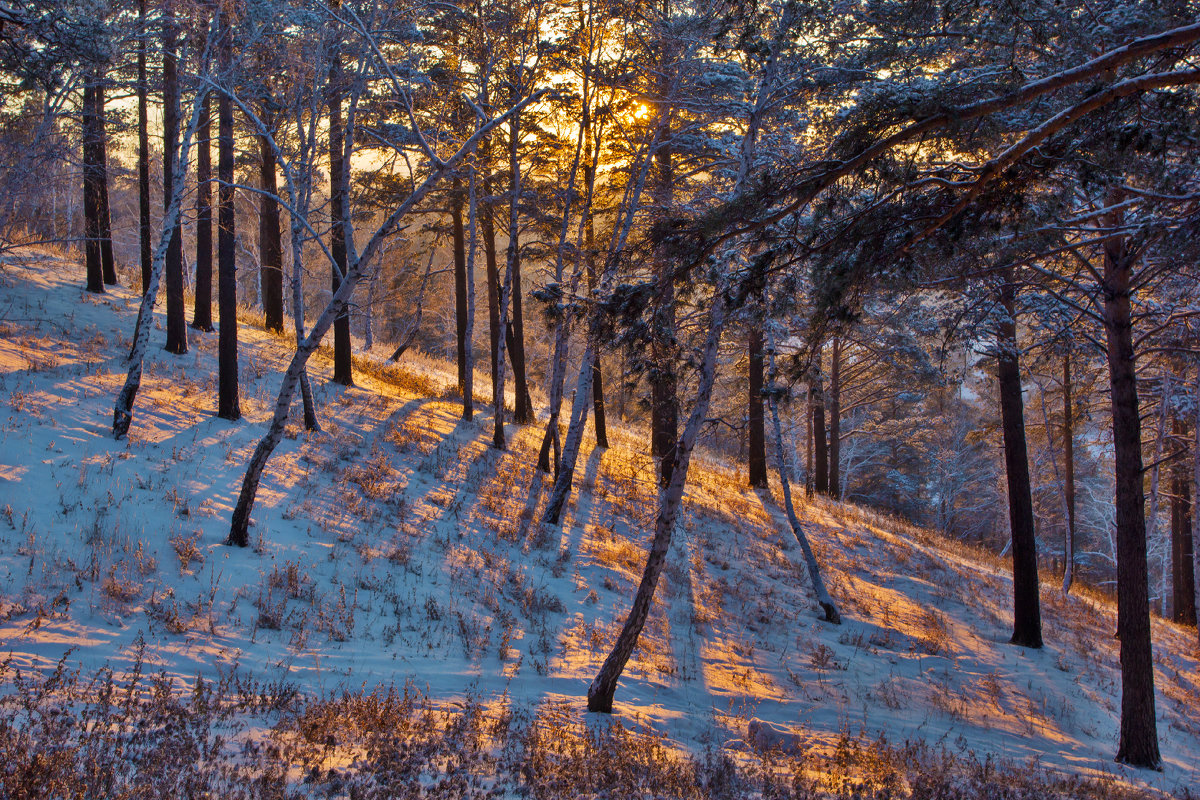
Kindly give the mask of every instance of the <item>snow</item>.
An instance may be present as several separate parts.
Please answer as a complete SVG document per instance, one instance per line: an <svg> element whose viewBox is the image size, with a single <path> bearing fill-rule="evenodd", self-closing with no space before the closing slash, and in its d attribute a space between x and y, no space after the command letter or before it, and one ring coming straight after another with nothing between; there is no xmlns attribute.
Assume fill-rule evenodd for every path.
<svg viewBox="0 0 1200 800"><path fill-rule="evenodd" d="M108 432L138 303L132 292L115 286L104 296L87 294L77 261L46 250L8 258L0 267L0 652L21 669L47 669L62 659L86 672L128 669L142 651L146 667L186 681L235 672L314 694L412 683L442 704L481 696L498 707L561 701L582 715L585 692L624 621L651 535L656 488L642 433L613 426L611 449L586 452L563 524L546 531L535 521L548 489L534 480L540 427L510 428L510 452L490 449L491 414L460 420L451 365L414 353L400 368L356 370L357 388L335 387L323 359L311 367L324 432L306 435L296 418L266 470L246 551L223 545L245 462L265 428L290 341L255 328L249 312L241 330L242 422L215 418L216 335L188 331L192 352L182 357L164 353L156 330L128 441L115 441ZM1011 584L1003 563L850 505L816 502L798 508L846 624L822 623L777 496L747 490L733 466L697 456L678 533L645 630L616 694L616 715L662 731L685 749L715 741L735 753L772 745L793 749L827 749L845 732L910 739L1173 791L1200 785L1200 658L1193 630L1154 620L1162 774L1115 765L1120 686L1113 606L1098 595L1063 598L1048 584L1043 593L1046 647L1036 652L1008 645Z"/></svg>

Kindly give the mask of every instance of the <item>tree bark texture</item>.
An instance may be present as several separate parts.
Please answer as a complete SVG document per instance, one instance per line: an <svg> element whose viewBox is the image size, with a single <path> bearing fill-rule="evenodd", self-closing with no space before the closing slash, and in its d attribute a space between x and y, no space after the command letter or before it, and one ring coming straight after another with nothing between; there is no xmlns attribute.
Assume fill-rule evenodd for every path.
<svg viewBox="0 0 1200 800"><path fill-rule="evenodd" d="M264 193L260 196L259 233L259 247L261 292L265 329L282 333L284 324L283 273L282 238L279 207L275 197L278 193L278 184L274 151L268 138L261 134L257 137L259 146L260 183Z"/></svg>
<svg viewBox="0 0 1200 800"><path fill-rule="evenodd" d="M87 282L87 291L95 293L105 292L101 243L100 198L99 140L102 136L97 108L98 90L94 76L89 76L83 90L81 128L82 132L83 190L83 199L85 230L85 251Z"/></svg>
<svg viewBox="0 0 1200 800"><path fill-rule="evenodd" d="M454 268L457 371L457 387L460 395L466 392L467 350L469 346L467 335L468 322L466 250L463 216L463 191L461 179L456 175L451 183L450 204L452 228Z"/></svg>
<svg viewBox="0 0 1200 800"><path fill-rule="evenodd" d="M670 480L660 488L654 535L641 580L630 611L615 645L588 690L588 711L611 713L616 688L621 675L645 625L659 578L664 567L683 497L691 454L706 418L717 371L719 344L725 320L725 305L723 290L719 288L712 298L705 345L703 350L695 404L679 441L671 450L674 461L669 471Z"/></svg>
<svg viewBox="0 0 1200 800"><path fill-rule="evenodd" d="M340 48L336 45L332 48L329 72L329 113L331 250L333 257L331 268L331 289L336 294L347 272L346 216L348 200L348 179L345 158L345 134L342 118L342 74ZM334 324L334 362L333 383L353 387L352 356L348 304L343 304L341 313Z"/></svg>
<svg viewBox="0 0 1200 800"><path fill-rule="evenodd" d="M1062 590L1064 594L1069 594L1074 577L1076 495L1075 470L1073 387L1071 369L1071 357L1069 352L1064 355L1063 364L1063 439L1064 461L1064 491L1067 516L1064 547L1064 568Z"/></svg>
<svg viewBox="0 0 1200 800"><path fill-rule="evenodd" d="M213 240L211 161L211 96L206 96L202 106L201 118L197 133L197 166L196 243L194 303L192 327L202 331L214 330L212 319Z"/></svg>
<svg viewBox="0 0 1200 800"><path fill-rule="evenodd" d="M828 446L825 409L824 384L822 373L823 343L818 343L814 354L810 382L810 403L812 423L813 463L813 489L816 494L829 494L828 453Z"/></svg>
<svg viewBox="0 0 1200 800"><path fill-rule="evenodd" d="M840 336L835 336L832 341L831 350L828 432L828 492L833 499L841 499L840 453L841 377L841 359L843 343Z"/></svg>
<svg viewBox="0 0 1200 800"><path fill-rule="evenodd" d="M1142 443L1131 310L1133 261L1124 235L1115 232L1104 242L1104 266L1102 288L1109 371L1114 448L1118 627L1122 681L1121 716L1117 761L1158 770L1161 766L1155 710L1154 681L1148 587L1148 573L1143 480ZM1123 226L1123 214L1119 210L1107 214L1106 227L1117 231ZM1120 191L1110 192L1107 203L1114 206L1121 201Z"/></svg>
<svg viewBox="0 0 1200 800"><path fill-rule="evenodd" d="M219 94L218 105L218 303L219 321L218 344L218 405L217 416L229 420L240 419L238 360L237 282L235 250L234 156L232 100L227 90ZM221 42L220 58L224 82L232 81L232 29L229 20L223 10L220 28Z"/></svg>
<svg viewBox="0 0 1200 800"><path fill-rule="evenodd" d="M163 70L164 204L170 204L175 193L174 183L179 146L179 114L180 94L177 70L177 28L171 4L169 1L163 16ZM177 214L165 262L166 301L166 350L174 354L185 354L188 350L186 328L181 223Z"/></svg>
<svg viewBox="0 0 1200 800"><path fill-rule="evenodd" d="M127 434L132 421L132 412L135 399L140 386L144 359L153 325L153 311L156 303L159 284L167 259L173 236L173 231L177 231L181 214L185 170L194 131L199 122L200 108L207 90L202 90L194 105L190 122L182 143L181 159L175 166L175 174L172 183L174 190L169 196L158 245L154 254L149 282L143 294L135 327L129 360L129 368L126 380L115 402L112 433L116 439L123 439Z"/></svg>
<svg viewBox="0 0 1200 800"><path fill-rule="evenodd" d="M1191 489L1186 460L1181 458L1172 468L1171 532L1172 554L1172 618L1175 622L1186 625L1197 625L1192 524ZM1172 420L1174 441L1187 442L1186 427L1178 417Z"/></svg>
<svg viewBox="0 0 1200 800"><path fill-rule="evenodd" d="M111 210L109 198L107 159L106 109L105 90L103 79L103 68L96 68L95 108L97 140L96 145L99 199L98 218L103 280L106 285L117 285L111 228Z"/></svg>
<svg viewBox="0 0 1200 800"><path fill-rule="evenodd" d="M801 548L816 600L825 614L825 620L834 624L841 624L841 618L835 603L829 594L823 580L818 563L812 549L806 533L795 512L791 489L789 462L786 455L778 407L778 401L775 389L775 342L772 336L769 351L770 409L775 437L776 451L780 481L785 501L785 510L793 533Z"/></svg>
<svg viewBox="0 0 1200 800"><path fill-rule="evenodd" d="M1016 287L1007 280L1000 289L1002 317L997 326L997 370L1008 494L1013 568L1014 616L1012 643L1029 648L1042 648L1042 639L1036 542L1024 418L1023 401L1016 330Z"/></svg>
<svg viewBox="0 0 1200 800"><path fill-rule="evenodd" d="M768 486L763 399L763 374L764 364L762 327L756 323L750 327L748 339L749 368L748 383L748 480L750 487L764 488Z"/></svg>
<svg viewBox="0 0 1200 800"><path fill-rule="evenodd" d="M146 26L146 0L138 0L138 28L139 34L137 54L138 146L139 246L142 290L144 295L149 286L153 259L151 236L151 211L149 151L148 112L147 40L148 32Z"/></svg>

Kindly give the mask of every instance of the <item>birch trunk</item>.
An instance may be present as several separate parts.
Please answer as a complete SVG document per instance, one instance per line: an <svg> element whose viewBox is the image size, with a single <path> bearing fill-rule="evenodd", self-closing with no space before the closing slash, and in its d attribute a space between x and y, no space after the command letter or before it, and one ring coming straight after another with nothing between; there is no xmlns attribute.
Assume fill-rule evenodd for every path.
<svg viewBox="0 0 1200 800"><path fill-rule="evenodd" d="M654 536L643 573L632 607L615 645L588 690L588 711L611 713L617 683L645 625L658 581L661 576L683 498L691 453L705 421L717 373L717 357L726 314L723 288L719 287L712 297L706 340L703 352L695 404L680 438L672 449L674 461L670 469L670 479L659 491L659 509L656 519Z"/></svg>
<svg viewBox="0 0 1200 800"><path fill-rule="evenodd" d="M781 487L784 495L786 513L793 533L801 548L816 600L824 612L826 621L841 625L840 615L833 600L826 589L819 567L805 531L795 512L789 477L789 460L785 452L782 430L778 408L778 393L775 386L776 369L774 336L769 334L767 352L768 365L767 390L768 402L773 426Z"/></svg>
<svg viewBox="0 0 1200 800"><path fill-rule="evenodd" d="M168 200L166 212L163 219L159 242L152 260L150 280L142 297L129 358L130 365L126 380L115 402L112 433L117 440L122 439L127 435L132 419L133 404L140 386L144 359L153 325L153 312L168 250L180 220L186 167L193 135L198 124L203 100L209 90L202 86L198 91L194 102L190 122L183 139L181 157L176 163L172 184L174 189Z"/></svg>

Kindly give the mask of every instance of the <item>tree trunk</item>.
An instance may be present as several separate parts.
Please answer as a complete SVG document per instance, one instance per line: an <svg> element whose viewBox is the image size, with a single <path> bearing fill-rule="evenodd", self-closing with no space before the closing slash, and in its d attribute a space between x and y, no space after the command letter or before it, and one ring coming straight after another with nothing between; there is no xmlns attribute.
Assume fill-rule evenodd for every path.
<svg viewBox="0 0 1200 800"><path fill-rule="evenodd" d="M510 121L509 149L511 202L508 226L508 259L506 280L510 295L511 317L507 329L508 347L513 373L515 395L514 422L521 424L530 424L535 419L528 387L524 338L523 305L523 294L521 270L522 262L519 243L520 233L519 203L523 188L519 157L520 131L520 115L515 115ZM505 309L502 292L502 314Z"/></svg>
<svg viewBox="0 0 1200 800"><path fill-rule="evenodd" d="M164 11L163 32L163 90L164 98L163 121L164 151L164 204L169 204L174 194L175 167L179 145L179 105L180 101L176 52L177 30L172 4L169 0ZM181 225L177 215L175 227L171 235L165 263L166 295L166 351L176 354L185 354L188 349L186 330Z"/></svg>
<svg viewBox="0 0 1200 800"><path fill-rule="evenodd" d="M651 309L651 364L648 376L651 388L651 454L660 462L660 484L665 486L671 483L671 471L676 461L674 451L678 436L678 413L677 382L675 372L675 291L672 264L661 254L656 257L656 288ZM655 202L660 214L667 215L673 206L673 173L672 154L669 145L662 143L655 154L657 169L655 189ZM669 134L669 129L659 134L664 143ZM665 129L668 124L665 115L661 124Z"/></svg>
<svg viewBox="0 0 1200 800"><path fill-rule="evenodd" d="M1104 318L1110 379L1114 447L1118 625L1122 679L1121 721L1117 760L1136 766L1159 769L1161 765L1156 724L1152 648L1149 609L1146 531L1144 511L1142 446L1131 310L1133 260L1122 233L1114 233L1104 242L1104 273L1103 278ZM1122 211L1110 212L1104 226L1118 231L1124 224ZM1120 203L1121 191L1113 190L1107 200L1109 205Z"/></svg>
<svg viewBox="0 0 1200 800"><path fill-rule="evenodd" d="M1192 496L1196 503L1200 503L1200 404L1196 404L1195 415L1193 420L1192 485ZM1191 532L1193 547L1193 576L1194 584L1193 595L1200 604L1200 512L1193 504L1191 519ZM1200 367L1198 365L1196 379L1194 385L1194 397L1200 397ZM1200 645L1200 619L1198 619L1197 641ZM1200 609L1198 609L1197 617L1200 617Z"/></svg>
<svg viewBox="0 0 1200 800"><path fill-rule="evenodd" d="M829 459L828 478L828 493L833 499L841 499L840 452L840 403L841 377L840 373L841 363L842 337L834 336L831 348L831 360L828 427L829 431L828 454Z"/></svg>
<svg viewBox="0 0 1200 800"><path fill-rule="evenodd" d="M780 481L784 496L786 514L794 535L801 547L806 566L816 599L825 614L825 620L834 624L841 624L840 614L824 583L819 566L805 532L795 512L790 485L790 477L789 460L785 452L775 384L775 344L772 336L769 349L769 401L775 439Z"/></svg>
<svg viewBox="0 0 1200 800"><path fill-rule="evenodd" d="M139 35L137 57L138 139L139 241L142 293L146 292L149 285L152 266L150 175L149 160L147 51L146 0L139 0L138 23Z"/></svg>
<svg viewBox="0 0 1200 800"><path fill-rule="evenodd" d="M348 200L348 179L345 158L345 135L342 118L342 74L340 48L335 44L330 55L329 78L329 111L331 252L334 262L331 266L331 289L336 294L347 272L346 216ZM333 382L348 387L353 385L351 337L347 305L343 305L342 312L334 323L334 363Z"/></svg>
<svg viewBox="0 0 1200 800"><path fill-rule="evenodd" d="M218 104L218 303L219 322L218 345L218 417L229 420L240 419L238 360L237 282L235 252L233 119L232 100L228 88L219 95ZM220 59L223 81L232 81L232 28L226 12L222 10L220 24Z"/></svg>
<svg viewBox="0 0 1200 800"><path fill-rule="evenodd" d="M1008 493L1013 569L1014 621L1011 643L1030 648L1042 648L1042 639L1036 541L1023 410L1023 402L1016 330L1015 308L1016 288L1010 280L1000 288L1000 300L1004 315L997 327L997 369Z"/></svg>
<svg viewBox="0 0 1200 800"><path fill-rule="evenodd" d="M1064 492L1067 516L1064 550L1064 566L1062 592L1067 595L1070 591L1074 575L1076 520L1076 495L1074 453L1074 426L1073 389L1071 371L1071 358L1069 352L1063 356L1063 436L1064 460Z"/></svg>
<svg viewBox="0 0 1200 800"><path fill-rule="evenodd" d="M489 325L489 354L493 401L494 406L496 396L501 395L500 382L500 365L497 361L500 347L499 280L494 223L494 208L492 200L492 183L490 177L485 176L481 184L485 197L479 222L481 230L485 261ZM503 412L503 398L498 406Z"/></svg>
<svg viewBox="0 0 1200 800"><path fill-rule="evenodd" d="M1192 505L1190 487L1185 459L1181 459L1172 467L1173 479L1173 494L1171 506L1172 526L1172 569L1173 621L1185 625L1197 625L1193 541L1191 526ZM1176 442L1186 442L1186 425L1176 417L1173 421L1173 433Z"/></svg>
<svg viewBox="0 0 1200 800"><path fill-rule="evenodd" d="M810 384L810 402L812 421L813 461L813 491L818 494L829 494L828 459L828 444L826 426L824 389L822 372L823 344L819 342L814 353Z"/></svg>
<svg viewBox="0 0 1200 800"><path fill-rule="evenodd" d="M469 346L467 338L468 321L467 316L467 282L466 249L464 233L462 183L459 177L455 176L452 182L450 201L453 241L455 293L455 306L458 390L461 396L466 390L467 350ZM466 414L466 405L464 405L464 419Z"/></svg>
<svg viewBox="0 0 1200 800"><path fill-rule="evenodd" d="M111 212L109 198L108 180L105 88L103 82L103 70L98 68L96 73L95 106L97 141L97 165L99 200L98 216L103 282L108 285L117 285L111 228Z"/></svg>
<svg viewBox="0 0 1200 800"><path fill-rule="evenodd" d="M670 480L659 489L659 507L656 519L654 536L640 583L630 612L614 647L590 686L588 693L588 711L611 713L615 691L620 677L646 622L657 584L663 569L683 497L691 454L701 429L705 421L716 377L719 345L725 317L724 287L719 287L712 298L707 335L701 363L699 384L696 390L696 401L681 437L671 451L674 461L668 472Z"/></svg>
<svg viewBox="0 0 1200 800"><path fill-rule="evenodd" d="M264 192L260 197L259 238L260 274L262 301L266 330L278 332L283 332L283 262L279 206L274 196L278 194L276 167L274 152L270 142L266 136L259 134L260 168L261 186Z"/></svg>
<svg viewBox="0 0 1200 800"><path fill-rule="evenodd" d="M87 290L94 293L105 293L101 243L99 169L98 141L101 135L98 130L99 122L97 110L97 81L94 74L89 74L83 90L81 129L82 133L83 193Z"/></svg>
<svg viewBox="0 0 1200 800"><path fill-rule="evenodd" d="M1170 388L1170 380L1165 372L1160 371L1160 399L1154 450L1150 471L1150 485L1149 508L1147 516L1147 542L1158 541L1158 515L1161 495L1160 488L1160 478L1162 454L1167 432L1167 425ZM1169 559L1164 557L1161 561L1162 567L1160 577L1160 616L1167 617L1168 587L1170 568Z"/></svg>
<svg viewBox="0 0 1200 800"><path fill-rule="evenodd" d="M464 276L466 303L463 337L464 344L462 352L463 357L462 416L464 420L473 420L474 408L473 402L474 354L473 344L475 309L475 255L477 247L478 213L476 170L471 166L468 173L467 248L465 255Z"/></svg>
<svg viewBox="0 0 1200 800"><path fill-rule="evenodd" d="M211 96L206 96L203 102L196 144L197 154L196 257L195 261L196 281L194 293L194 306L192 327L204 331L212 331L212 227L211 140Z"/></svg>
<svg viewBox="0 0 1200 800"><path fill-rule="evenodd" d="M176 173L172 182L174 190L168 197L159 242L153 257L150 280L143 294L135 327L129 359L129 368L126 379L114 406L113 426L112 431L115 439L124 439L132 422L132 410L141 379L145 354L149 341L150 332L153 327L153 310L156 302L160 278L164 270L172 240L172 232L177 231L181 214L184 183L184 174L194 131L199 122L200 106L208 89L202 87L194 105L190 122L183 140L181 158L175 167Z"/></svg>
<svg viewBox="0 0 1200 800"><path fill-rule="evenodd" d="M748 480L751 487L766 488L768 484L767 465L765 450L765 433L763 399L763 339L762 328L757 322L750 327L748 344L749 360L748 420Z"/></svg>

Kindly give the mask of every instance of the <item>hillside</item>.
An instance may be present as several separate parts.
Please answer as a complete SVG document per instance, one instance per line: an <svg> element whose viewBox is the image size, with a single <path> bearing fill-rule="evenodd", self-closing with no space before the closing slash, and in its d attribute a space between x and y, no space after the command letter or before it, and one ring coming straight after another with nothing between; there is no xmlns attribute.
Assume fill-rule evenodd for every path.
<svg viewBox="0 0 1200 800"><path fill-rule="evenodd" d="M610 449L585 452L568 513L554 531L530 522L542 497L533 474L541 428L511 428L513 446L504 454L489 448L491 415L460 421L450 366L410 353L397 368L363 355L352 390L329 385L323 360L312 364L323 432L309 435L295 422L266 470L247 551L222 545L244 466L263 429L290 343L245 321L241 330L242 422L215 419L216 335L189 331L189 355L164 354L157 331L128 441L114 441L108 431L138 302L128 289L88 295L78 263L48 252L4 261L0 271L0 637L6 723L0 727L1 756L11 765L45 736L89 738L72 725L103 704L108 667L117 690L139 675L122 713L133 714L137 696L157 709L195 709L198 677L213 693L206 702L200 761L231 763L230 784L247 790L246 775L268 774L299 794L349 796L361 772L381 787L382 730L411 742L442 739L453 744L413 769L411 781L449 797L488 792L573 796L620 786L622 778L567 766L579 752L612 759L615 741L662 782L682 763L709 764L699 773L735 792L791 774L789 786L846 796L919 793L913 776L942 768L958 782L997 769L1014 781L1095 780L1062 784L1064 793L1195 793L1200 782L1200 657L1192 631L1155 619L1154 638L1163 773L1129 770L1113 762L1120 701L1114 608L1099 596L1042 591L1046 647L1035 652L1008 645L1011 586L1003 563L852 506L820 502L799 508L845 621L839 628L821 622L778 497L747 490L735 467L704 456L695 461L684 514L648 625L617 692L614 722L583 713L585 691L618 632L642 569L656 499L653 469L638 431L617 429ZM643 786L649 797L680 794L667 782ZM50 721L45 705L61 701L70 714ZM160 741L129 734L130 749ZM712 782L696 796L723 796ZM554 769L528 754L551 753Z"/></svg>

